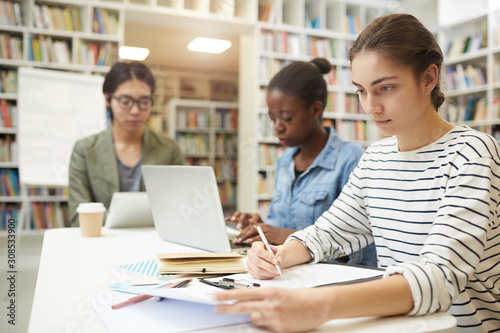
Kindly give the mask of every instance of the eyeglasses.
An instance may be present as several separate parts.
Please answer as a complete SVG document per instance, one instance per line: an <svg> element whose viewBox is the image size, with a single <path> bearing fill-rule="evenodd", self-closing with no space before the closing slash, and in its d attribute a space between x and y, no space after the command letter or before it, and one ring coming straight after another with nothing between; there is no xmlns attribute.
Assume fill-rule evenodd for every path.
<svg viewBox="0 0 500 333"><path fill-rule="evenodd" d="M151 108L153 100L151 97L142 97L136 100L129 96L125 96L117 97L112 94L110 96L118 101L119 105L123 108L129 110L131 110L136 102L138 106L138 107L141 111L145 111Z"/></svg>

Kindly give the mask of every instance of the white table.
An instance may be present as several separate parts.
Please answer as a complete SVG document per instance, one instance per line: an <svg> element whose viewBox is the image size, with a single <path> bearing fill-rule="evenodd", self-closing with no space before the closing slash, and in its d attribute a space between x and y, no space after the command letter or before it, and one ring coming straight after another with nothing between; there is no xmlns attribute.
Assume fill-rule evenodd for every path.
<svg viewBox="0 0 500 333"><path fill-rule="evenodd" d="M92 238L81 238L80 228L62 228L45 231L39 270L28 332L88 332L97 333L105 331L90 305L108 304L110 295L109 285L118 281L119 277L113 268L119 265L153 259L156 253L188 251L192 248L165 242L159 238L153 228L111 229L103 228L102 237ZM398 332L456 332L456 323L455 318L445 312L421 317L400 316L388 318L366 318L333 320L318 328L317 332L381 332L385 333ZM206 330L203 332L263 332L250 324Z"/></svg>

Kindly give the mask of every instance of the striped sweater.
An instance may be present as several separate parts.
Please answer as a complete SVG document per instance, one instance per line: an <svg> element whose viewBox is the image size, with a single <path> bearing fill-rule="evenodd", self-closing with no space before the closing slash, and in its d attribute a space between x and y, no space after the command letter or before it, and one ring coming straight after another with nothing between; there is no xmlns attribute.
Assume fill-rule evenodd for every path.
<svg viewBox="0 0 500 333"><path fill-rule="evenodd" d="M499 224L500 160L500 145L493 137L464 126L454 128L437 141L418 150L398 153L396 137L387 138L371 145L361 159L339 197L325 213L311 226L290 236L303 242L310 250L315 262L350 254L375 241L379 267L386 268L385 277L397 273L403 274L409 283L414 301L414 307L409 315L421 315L445 310L457 318L459 332L500 332L500 228Z"/></svg>

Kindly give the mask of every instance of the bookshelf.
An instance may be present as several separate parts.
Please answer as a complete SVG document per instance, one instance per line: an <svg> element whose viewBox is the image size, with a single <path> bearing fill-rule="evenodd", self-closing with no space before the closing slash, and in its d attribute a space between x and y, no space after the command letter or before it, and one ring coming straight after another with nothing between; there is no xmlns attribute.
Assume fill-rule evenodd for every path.
<svg viewBox="0 0 500 333"><path fill-rule="evenodd" d="M29 220L19 225L31 230L67 226L67 188L31 187L21 188L19 182L17 151L17 106L18 102L17 87L17 70L21 67L40 68L75 72L91 75L103 75L109 70L110 66L118 60L118 47L123 44L124 18L123 4L104 1L77 0L68 2L53 0L18 0L0 2L0 193L0 230L4 230L8 219L13 218L18 224L22 209Z"/></svg>
<svg viewBox="0 0 500 333"><path fill-rule="evenodd" d="M498 130L500 126L500 72L500 28L498 22L500 15L500 6L498 2L489 0L473 3L461 0L457 2L446 0L438 0L438 26L437 37L445 56L446 72L443 76L444 90L448 100L440 111L443 118L457 124L462 123L477 129L494 135L499 139Z"/></svg>
<svg viewBox="0 0 500 333"><path fill-rule="evenodd" d="M148 126L154 130L160 132L166 132L173 136L169 131L168 120L168 113L164 111L169 109L169 101L172 99L191 99L211 101L238 102L238 79L236 75L224 74L208 72L203 73L185 70L173 69L162 66L152 66L152 71L156 81L156 88L154 98L153 109L148 122Z"/></svg>
<svg viewBox="0 0 500 333"><path fill-rule="evenodd" d="M347 59L347 50L363 27L374 18L384 14L387 2L381 1L364 2L358 1L316 1L308 0L302 1L260 0L257 27L257 50L256 55L258 67L256 81L257 100L255 125L255 153L257 157L253 172L254 181L252 185L255 190L252 196L253 207L248 208L252 211L258 211L263 217L267 216L270 201L273 193L276 162L285 148L280 146L274 135L274 128L267 115L266 96L268 82L277 71L293 61L309 61L316 57L323 57L328 59L332 65L332 70L325 77L328 87L328 100L324 115L324 126L333 126L342 139L355 141L365 146L379 138L376 128L371 123L359 104L351 79L350 65Z"/></svg>
<svg viewBox="0 0 500 333"><path fill-rule="evenodd" d="M217 181L219 193L225 215L229 216L236 210L236 189L238 176L237 172L238 142L238 103L230 102L206 101L182 99L172 99L169 104L169 132L177 141L186 159L186 164L193 165L213 166Z"/></svg>

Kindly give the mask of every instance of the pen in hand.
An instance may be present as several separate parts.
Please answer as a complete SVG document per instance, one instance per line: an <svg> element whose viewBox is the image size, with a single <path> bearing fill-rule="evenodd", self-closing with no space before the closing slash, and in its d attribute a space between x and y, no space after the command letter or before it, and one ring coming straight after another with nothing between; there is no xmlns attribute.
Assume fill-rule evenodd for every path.
<svg viewBox="0 0 500 333"><path fill-rule="evenodd" d="M154 296L145 294L141 294L133 297L123 302L122 302L112 305L112 309L117 309L121 308L130 304L133 304L150 298ZM183 287L193 280L191 278L183 280L179 281L178 281L164 286L159 288L178 288Z"/></svg>
<svg viewBox="0 0 500 333"><path fill-rule="evenodd" d="M267 251L274 255L274 254L269 244L261 227L260 226L256 226L258 232L262 240L266 247ZM281 277L282 275L282 273L280 267L276 264L274 264Z"/></svg>

